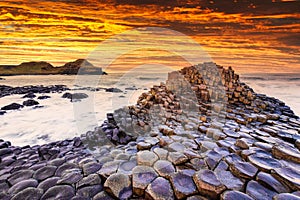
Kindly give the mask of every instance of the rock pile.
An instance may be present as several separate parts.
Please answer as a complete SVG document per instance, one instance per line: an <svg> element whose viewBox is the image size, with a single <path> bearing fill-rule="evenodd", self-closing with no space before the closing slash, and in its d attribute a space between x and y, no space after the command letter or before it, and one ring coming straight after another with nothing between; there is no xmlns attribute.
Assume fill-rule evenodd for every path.
<svg viewBox="0 0 300 200"><path fill-rule="evenodd" d="M142 94L136 105L117 110L112 114L107 115L108 120L94 131L73 139L42 145L19 147L11 146L10 142L0 141L0 199L89 199L97 200L104 199L221 199L225 200L234 199L300 199L300 121L286 105L277 99L258 94L240 81L231 68L225 69L219 66L211 70L212 63L206 63L201 65L185 68L178 72L170 73L168 83L155 86L147 93Z"/></svg>

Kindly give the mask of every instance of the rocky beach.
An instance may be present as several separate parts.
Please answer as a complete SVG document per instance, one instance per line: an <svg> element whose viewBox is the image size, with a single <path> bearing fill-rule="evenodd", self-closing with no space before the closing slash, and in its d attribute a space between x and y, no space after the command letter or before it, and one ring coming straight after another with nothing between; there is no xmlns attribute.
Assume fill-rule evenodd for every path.
<svg viewBox="0 0 300 200"><path fill-rule="evenodd" d="M300 121L288 105L278 99L257 93L241 80L231 67L226 68L212 63L204 63L169 73L165 83L159 83L140 96L136 104L124 107L107 114L107 118L102 125L78 137L40 145L14 146L14 142L1 140L0 145L0 199L10 199L14 200L25 199L54 199L91 200L118 199L185 199L191 200L202 199L217 199L230 200L234 199L285 200L300 200ZM62 93L61 96L77 102L87 97L84 93L77 93L62 85L42 86L20 87L0 86L0 97L16 94L25 95L23 104L10 104L1 108L0 117L5 117L7 110L20 109L25 106L37 106L38 102L32 99L37 96L40 100L48 98L47 93ZM110 92L117 92L117 88L98 88Z"/></svg>

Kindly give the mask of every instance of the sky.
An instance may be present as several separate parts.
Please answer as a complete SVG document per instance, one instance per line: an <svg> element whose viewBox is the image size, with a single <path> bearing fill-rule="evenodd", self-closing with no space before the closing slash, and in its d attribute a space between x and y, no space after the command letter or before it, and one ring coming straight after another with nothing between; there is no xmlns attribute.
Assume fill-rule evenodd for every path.
<svg viewBox="0 0 300 200"><path fill-rule="evenodd" d="M247 72L265 72L269 73L278 72L300 72L300 0L213 0L209 1L199 0L192 1L188 0L109 0L27 0L1 0L0 5L0 65L11 64L17 64L30 61L47 61L56 67L79 58L88 58L104 42L123 33L138 28L157 27L170 29L187 36L196 41L211 58L217 64L225 66L233 66L235 70L242 73ZM115 63L118 62L117 70L127 69L131 65L147 64L148 62L165 63L181 66L187 64L177 55L173 55L172 52L161 51L154 45L153 49L128 52L116 59ZM160 41L161 45L170 41ZM179 37L178 40L185 40L186 38Z"/></svg>

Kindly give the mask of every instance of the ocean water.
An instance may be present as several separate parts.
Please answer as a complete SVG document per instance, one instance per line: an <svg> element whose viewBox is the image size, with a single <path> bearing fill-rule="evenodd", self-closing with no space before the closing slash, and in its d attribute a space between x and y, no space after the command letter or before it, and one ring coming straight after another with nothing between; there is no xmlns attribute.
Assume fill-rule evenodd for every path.
<svg viewBox="0 0 300 200"><path fill-rule="evenodd" d="M51 99L37 100L43 108L38 108L26 107L20 110L11 111L0 117L0 138L9 141L18 146L27 145L43 144L48 142L60 140L68 138L72 138L88 131L93 130L95 126L101 125L107 113L127 105L133 105L141 93L146 92L151 87L167 80L167 72L163 73L139 73L111 74L104 76L91 76L81 79L76 76L61 75L41 76L15 76L5 77L5 80L0 80L1 85L19 86L32 85L47 85L62 84L74 90L70 93L79 92L87 93L90 97L79 102L72 102L68 99L60 98L64 93L50 93ZM258 93L263 93L280 99L292 108L297 115L300 115L300 95L299 91L300 85L300 74L241 74L241 80L249 85ZM0 107L7 105L14 102L21 103L26 99L21 98L24 95L13 95L0 98ZM97 88L102 87L107 88L112 87L122 89L121 93L112 93L102 90L93 92L85 87Z"/></svg>

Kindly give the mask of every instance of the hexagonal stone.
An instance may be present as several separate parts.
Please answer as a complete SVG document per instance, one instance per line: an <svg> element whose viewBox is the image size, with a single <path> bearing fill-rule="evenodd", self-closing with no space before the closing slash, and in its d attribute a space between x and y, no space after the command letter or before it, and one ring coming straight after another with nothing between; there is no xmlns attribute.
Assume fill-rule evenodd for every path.
<svg viewBox="0 0 300 200"><path fill-rule="evenodd" d="M285 159L290 160L295 162L300 163L300 152L297 148L286 145L281 144L279 145L274 145L272 149L272 154L273 154L275 158L281 159Z"/></svg>
<svg viewBox="0 0 300 200"><path fill-rule="evenodd" d="M62 178L58 177L53 177L49 178L39 183L38 188L42 189L45 193L49 188L50 188L56 185L56 183Z"/></svg>
<svg viewBox="0 0 300 200"><path fill-rule="evenodd" d="M166 160L168 155L168 151L162 148L155 148L154 150L154 154L155 152L158 156L160 160Z"/></svg>
<svg viewBox="0 0 300 200"><path fill-rule="evenodd" d="M168 177L171 173L175 172L175 169L172 163L166 160L160 160L156 161L156 162L153 167L157 172L160 176L164 177Z"/></svg>
<svg viewBox="0 0 300 200"><path fill-rule="evenodd" d="M118 169L118 173L120 173L128 175L132 175L132 170L136 165L137 167L137 162L133 160L128 160L130 161L125 161L121 162Z"/></svg>
<svg viewBox="0 0 300 200"><path fill-rule="evenodd" d="M93 173L97 172L102 166L100 163L94 162L91 162L87 163L82 166L84 175L86 176Z"/></svg>
<svg viewBox="0 0 300 200"><path fill-rule="evenodd" d="M251 145L248 141L247 139L243 138L237 140L236 141L235 145L243 149L249 149L250 145Z"/></svg>
<svg viewBox="0 0 300 200"><path fill-rule="evenodd" d="M175 165L179 165L184 163L188 161L188 157L181 153L177 152L169 152L168 156L168 160L174 164Z"/></svg>
<svg viewBox="0 0 300 200"><path fill-rule="evenodd" d="M293 168L284 167L282 168L277 168L271 171L272 175L279 181L284 183L292 189L295 190L300 190L300 172L293 169Z"/></svg>
<svg viewBox="0 0 300 200"><path fill-rule="evenodd" d="M63 175L59 181L56 183L61 184L73 184L79 181L83 178L83 176L79 170L73 171L73 170L69 172L68 173L68 169Z"/></svg>
<svg viewBox="0 0 300 200"><path fill-rule="evenodd" d="M101 175L101 176L106 178L112 174L117 172L119 165L121 161L119 160L115 161L110 161L105 163L102 167L97 173Z"/></svg>
<svg viewBox="0 0 300 200"><path fill-rule="evenodd" d="M145 192L146 194L146 199L165 200L173 200L174 198L174 196L172 188L168 180L164 178L160 177L158 177L150 184L148 186Z"/></svg>
<svg viewBox="0 0 300 200"><path fill-rule="evenodd" d="M222 184L218 179L214 172L210 170L199 170L201 171L196 172L193 177L194 182L195 182L198 189L201 194L209 196L210 198L217 199L220 194L226 189L225 185Z"/></svg>
<svg viewBox="0 0 300 200"><path fill-rule="evenodd" d="M199 195L195 195L188 197L187 200L209 200L207 198Z"/></svg>
<svg viewBox="0 0 300 200"><path fill-rule="evenodd" d="M201 141L201 145L200 148L202 152L207 152L205 151L211 150L218 147L218 146L215 142L205 141Z"/></svg>
<svg viewBox="0 0 300 200"><path fill-rule="evenodd" d="M170 175L170 179L171 183L173 186L174 192L176 196L176 198L181 199L188 198L186 197L197 193L197 189L195 184L192 178L192 175L184 172L185 171L178 171L180 172L173 173Z"/></svg>
<svg viewBox="0 0 300 200"><path fill-rule="evenodd" d="M20 182L17 183L11 187L8 191L9 194L15 194L26 188L31 187L36 187L38 184L37 180L33 179L27 179L29 180L24 180Z"/></svg>
<svg viewBox="0 0 300 200"><path fill-rule="evenodd" d="M134 194L140 196L144 195L144 192L148 185L158 176L154 169L148 166L136 166L133 170L132 174L133 190Z"/></svg>
<svg viewBox="0 0 300 200"><path fill-rule="evenodd" d="M255 155L254 154L249 156L248 155L248 160L255 166L259 169L266 172L270 172L270 170L274 168L278 168L282 167L281 163L277 160L273 158L265 156Z"/></svg>
<svg viewBox="0 0 300 200"><path fill-rule="evenodd" d="M215 172L218 171L226 171L227 170L229 166L228 165L225 161L221 160L223 161L220 161L218 165L216 166L214 170Z"/></svg>
<svg viewBox="0 0 300 200"><path fill-rule="evenodd" d="M132 192L131 181L129 177L129 176L122 174L115 173L115 174L110 175L104 184L105 190L107 192L113 196L118 199L128 199L132 196Z"/></svg>
<svg viewBox="0 0 300 200"><path fill-rule="evenodd" d="M150 149L152 145L150 143L142 142L138 142L137 145L137 149L140 150L149 150Z"/></svg>
<svg viewBox="0 0 300 200"><path fill-rule="evenodd" d="M252 179L256 174L258 170L256 167L251 164L247 162L235 162L234 164L230 165L230 169L232 173L236 176L240 178Z"/></svg>
<svg viewBox="0 0 300 200"><path fill-rule="evenodd" d="M273 197L273 200L300 200L300 197L289 193L280 193L282 194L278 194Z"/></svg>
<svg viewBox="0 0 300 200"><path fill-rule="evenodd" d="M257 182L255 181L249 181L246 188L246 192L247 194L255 199L260 200L272 200L273 196L275 196L277 193L269 189L268 189Z"/></svg>
<svg viewBox="0 0 300 200"><path fill-rule="evenodd" d="M138 165L142 165L151 166L158 160L158 156L154 153L150 151L141 151L137 153L137 161Z"/></svg>
<svg viewBox="0 0 300 200"><path fill-rule="evenodd" d="M20 170L14 173L8 178L8 182L12 185L13 185L23 180L25 180L31 178L34 172L33 170Z"/></svg>
<svg viewBox="0 0 300 200"><path fill-rule="evenodd" d="M223 200L254 200L253 198L246 194L238 191L226 191L223 193L222 194L220 199Z"/></svg>
<svg viewBox="0 0 300 200"><path fill-rule="evenodd" d="M256 178L257 181L263 185L265 185L269 188L271 188L275 191L279 193L287 193L291 192L289 188L284 185L276 179L271 175L267 173L261 172L259 172Z"/></svg>
<svg viewBox="0 0 300 200"><path fill-rule="evenodd" d="M88 175L89 176L83 178L77 183L76 187L78 188L86 186L99 185L101 184L101 179L98 174L92 174Z"/></svg>
<svg viewBox="0 0 300 200"><path fill-rule="evenodd" d="M34 178L40 181L43 180L44 180L54 175L57 168L56 166L45 166L39 169L33 174L33 178Z"/></svg>
<svg viewBox="0 0 300 200"><path fill-rule="evenodd" d="M233 175L230 171L216 171L215 173L220 182L225 185L227 189L233 190L237 190L241 191L244 187L244 182L238 178Z"/></svg>
<svg viewBox="0 0 300 200"><path fill-rule="evenodd" d="M178 142L174 142L168 146L169 151L176 152L183 152L185 148L185 147L182 143Z"/></svg>
<svg viewBox="0 0 300 200"><path fill-rule="evenodd" d="M115 200L110 196L104 191L103 191L99 193L93 197L93 200Z"/></svg>
<svg viewBox="0 0 300 200"><path fill-rule="evenodd" d="M33 187L28 187L30 188L27 188L19 192L10 199L13 200L18 200L22 199L23 200L39 200L43 193L43 190L42 189L38 189Z"/></svg>
<svg viewBox="0 0 300 200"><path fill-rule="evenodd" d="M95 195L103 190L103 186L101 185L94 185L92 186L88 186L79 188L76 193L77 193L78 196L85 197L89 199L95 196Z"/></svg>
<svg viewBox="0 0 300 200"><path fill-rule="evenodd" d="M75 196L75 189L68 185L56 185L58 186L54 186L48 189L41 198L41 200L45 200L62 199L70 199Z"/></svg>
<svg viewBox="0 0 300 200"><path fill-rule="evenodd" d="M63 174L66 170L75 169L80 169L78 165L74 163L68 162L65 163L57 168L56 172L55 173L56 176L62 176Z"/></svg>

